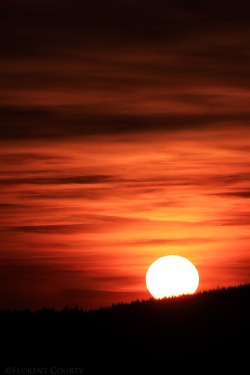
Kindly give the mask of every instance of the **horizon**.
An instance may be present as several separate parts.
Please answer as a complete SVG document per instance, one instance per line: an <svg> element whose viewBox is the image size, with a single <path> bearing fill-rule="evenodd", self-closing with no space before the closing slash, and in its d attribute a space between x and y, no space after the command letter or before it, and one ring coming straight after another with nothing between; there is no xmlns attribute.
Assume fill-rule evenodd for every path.
<svg viewBox="0 0 250 375"><path fill-rule="evenodd" d="M150 302L160 303L177 300L181 300L190 298L191 299L209 294L210 295L214 294L218 292L229 292L235 290L243 289L250 286L250 282L241 284L222 287L213 288L213 289L200 290L193 293L179 295L160 298L158 299L151 296L145 299L135 299L128 302L120 302L114 303L96 308L85 309L80 306L71 306L65 305L60 309L56 309L53 307L45 306L39 309L21 308L23 309L0 309L0 313L26 313L24 312L33 313L38 313L46 311L51 311L55 313L68 313L77 311L78 312L89 314L108 310L132 305L137 304L152 303Z"/></svg>

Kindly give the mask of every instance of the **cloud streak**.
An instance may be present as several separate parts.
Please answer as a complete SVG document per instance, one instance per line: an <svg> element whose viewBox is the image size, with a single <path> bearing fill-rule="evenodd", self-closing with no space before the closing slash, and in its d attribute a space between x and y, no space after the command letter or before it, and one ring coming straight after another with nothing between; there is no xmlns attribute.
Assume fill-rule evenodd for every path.
<svg viewBox="0 0 250 375"><path fill-rule="evenodd" d="M71 184L82 185L90 185L101 184L105 183L112 182L113 178L112 176L102 175L92 175L88 176L67 176L45 177L28 177L30 176L20 178L16 177L12 178L4 178L0 180L0 185L24 185L22 184L29 185L67 185Z"/></svg>

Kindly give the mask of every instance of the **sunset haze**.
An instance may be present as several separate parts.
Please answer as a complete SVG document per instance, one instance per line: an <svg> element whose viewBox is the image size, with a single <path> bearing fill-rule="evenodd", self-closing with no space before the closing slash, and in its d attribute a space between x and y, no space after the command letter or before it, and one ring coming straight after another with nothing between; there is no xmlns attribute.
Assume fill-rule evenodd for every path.
<svg viewBox="0 0 250 375"><path fill-rule="evenodd" d="M158 258L167 255L178 255L188 258L198 270L200 279L198 291L250 283L250 255L249 250L250 230L250 63L250 40L249 5L247 1L183 1L115 0L83 2L79 0L7 0L1 5L0 22L1 47L0 58L0 268L0 309L14 309L51 307L60 309L67 305L90 309L151 297L146 287L145 276L149 265Z"/></svg>

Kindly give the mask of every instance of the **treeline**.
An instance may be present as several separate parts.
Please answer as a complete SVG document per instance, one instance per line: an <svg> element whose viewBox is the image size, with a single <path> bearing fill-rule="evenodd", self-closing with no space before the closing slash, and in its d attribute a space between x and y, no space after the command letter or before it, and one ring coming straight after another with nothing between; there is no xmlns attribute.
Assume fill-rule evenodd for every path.
<svg viewBox="0 0 250 375"><path fill-rule="evenodd" d="M31 365L45 365L54 364L71 366L77 364L86 368L86 374L105 372L109 373L113 372L119 374L119 368L114 364L121 363L122 369L133 373L137 365L138 371L156 370L156 366L177 369L185 363L186 367L200 360L212 367L219 363L225 369L227 365L243 365L245 361L249 361L250 315L250 283L236 287L224 288L202 292L193 295L170 298L157 301L153 299L117 304L110 307L89 311L85 311L77 307L72 308L66 307L59 311L45 308L41 310L33 312L29 310L15 311L0 311L0 325L4 359L5 365L17 365L22 362Z"/></svg>

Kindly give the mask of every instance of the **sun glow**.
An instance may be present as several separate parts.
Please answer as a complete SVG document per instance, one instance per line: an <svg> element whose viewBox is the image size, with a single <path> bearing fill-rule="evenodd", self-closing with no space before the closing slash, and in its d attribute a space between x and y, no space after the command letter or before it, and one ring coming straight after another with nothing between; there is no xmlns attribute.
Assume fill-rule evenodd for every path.
<svg viewBox="0 0 250 375"><path fill-rule="evenodd" d="M175 255L169 255L167 256L161 257L152 263L148 269L146 275L146 284L148 290L154 298L159 299L166 297L178 296L186 294L193 294L197 289L199 285L199 275L198 271L194 265L187 259L183 257Z"/></svg>

